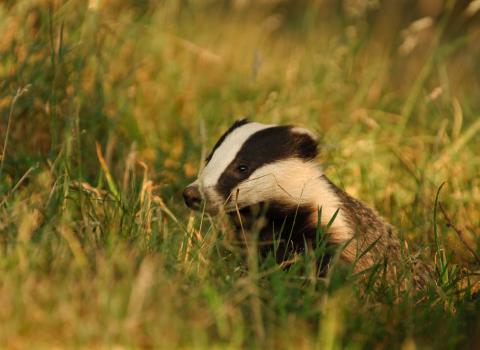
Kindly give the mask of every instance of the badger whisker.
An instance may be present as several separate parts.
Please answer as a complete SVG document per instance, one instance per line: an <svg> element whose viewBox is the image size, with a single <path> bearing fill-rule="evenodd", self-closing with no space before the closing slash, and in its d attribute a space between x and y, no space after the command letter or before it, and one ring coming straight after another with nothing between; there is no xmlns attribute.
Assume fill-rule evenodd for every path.
<svg viewBox="0 0 480 350"><path fill-rule="evenodd" d="M272 176L274 179L276 185L288 196L293 199L297 199L297 198L284 188L280 183L278 179L274 173L268 173L270 174L265 174L245 181L245 182L249 182L261 179L265 177ZM303 190L305 186L305 184L303 184L303 186L301 194L302 196L303 194ZM303 196L299 197L301 198Z"/></svg>

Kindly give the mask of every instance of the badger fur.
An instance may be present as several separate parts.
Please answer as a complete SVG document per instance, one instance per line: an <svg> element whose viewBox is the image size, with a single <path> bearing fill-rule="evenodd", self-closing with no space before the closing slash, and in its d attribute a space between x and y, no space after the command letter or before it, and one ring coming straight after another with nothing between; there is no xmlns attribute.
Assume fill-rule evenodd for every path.
<svg viewBox="0 0 480 350"><path fill-rule="evenodd" d="M202 208L212 215L222 211L229 213L241 230L258 229L260 242L280 242L281 253L276 256L285 257L288 253L304 251L305 247L314 247L318 222L325 227L334 216L327 233L328 244L336 246L344 245L341 253L342 260L355 264L355 270L359 272L378 264L388 263L389 270L395 270L393 265L402 259L400 241L391 225L385 222L376 212L360 201L355 199L333 184L315 161L318 151L318 143L314 134L307 129L291 126L267 125L243 120L234 123L220 138L207 158L205 166L196 180L185 188L183 194L186 206L197 210Z"/></svg>

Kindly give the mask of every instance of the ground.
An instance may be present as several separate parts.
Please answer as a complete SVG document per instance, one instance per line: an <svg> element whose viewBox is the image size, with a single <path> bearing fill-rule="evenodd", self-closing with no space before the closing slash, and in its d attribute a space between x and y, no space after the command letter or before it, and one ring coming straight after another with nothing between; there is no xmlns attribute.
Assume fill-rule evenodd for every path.
<svg viewBox="0 0 480 350"><path fill-rule="evenodd" d="M480 298L475 293L480 261L480 143L479 56L480 26L478 1L263 1L238 1L22 0L1 2L0 16L0 347L13 349L90 348L306 349L373 348L475 348L480 325ZM237 247L229 221L190 212L183 204L181 190L195 177L211 145L234 120L245 116L260 122L296 124L314 130L321 138L320 162L328 176L343 189L377 209L394 226L407 244L436 270L426 291L406 291L377 272L365 280L340 264L323 277L316 277L312 255L302 257L289 270Z"/></svg>

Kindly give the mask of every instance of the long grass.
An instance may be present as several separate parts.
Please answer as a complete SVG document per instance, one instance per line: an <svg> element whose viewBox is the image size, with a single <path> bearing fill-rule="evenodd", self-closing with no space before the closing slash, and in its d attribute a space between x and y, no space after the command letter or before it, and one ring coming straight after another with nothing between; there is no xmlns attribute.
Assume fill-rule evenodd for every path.
<svg viewBox="0 0 480 350"><path fill-rule="evenodd" d="M0 348L19 349L84 348L224 349L455 348L476 348L480 322L480 299L477 293L480 249L480 133L479 24L475 7L450 1L391 2L227 1L63 1L19 0L0 4L0 196ZM195 177L209 148L234 119L246 116L262 122L291 123L314 129L322 138L320 162L331 179L349 193L372 205L397 228L400 236L437 271L425 291L406 291L382 276L381 267L363 279L338 262L325 277L318 277L313 263L326 248L297 259L289 268L277 265L273 256L261 258L254 249L246 250L237 245L235 232L226 218L189 212L182 203L181 190Z"/></svg>

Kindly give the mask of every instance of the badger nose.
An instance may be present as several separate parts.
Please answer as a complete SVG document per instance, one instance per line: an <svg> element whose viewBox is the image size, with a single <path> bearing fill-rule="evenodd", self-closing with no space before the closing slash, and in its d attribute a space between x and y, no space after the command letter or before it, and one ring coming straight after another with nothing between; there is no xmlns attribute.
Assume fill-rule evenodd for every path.
<svg viewBox="0 0 480 350"><path fill-rule="evenodd" d="M183 192L183 196L185 204L190 208L194 209L198 209L201 202L201 195L197 186L193 185L190 185L185 188Z"/></svg>

